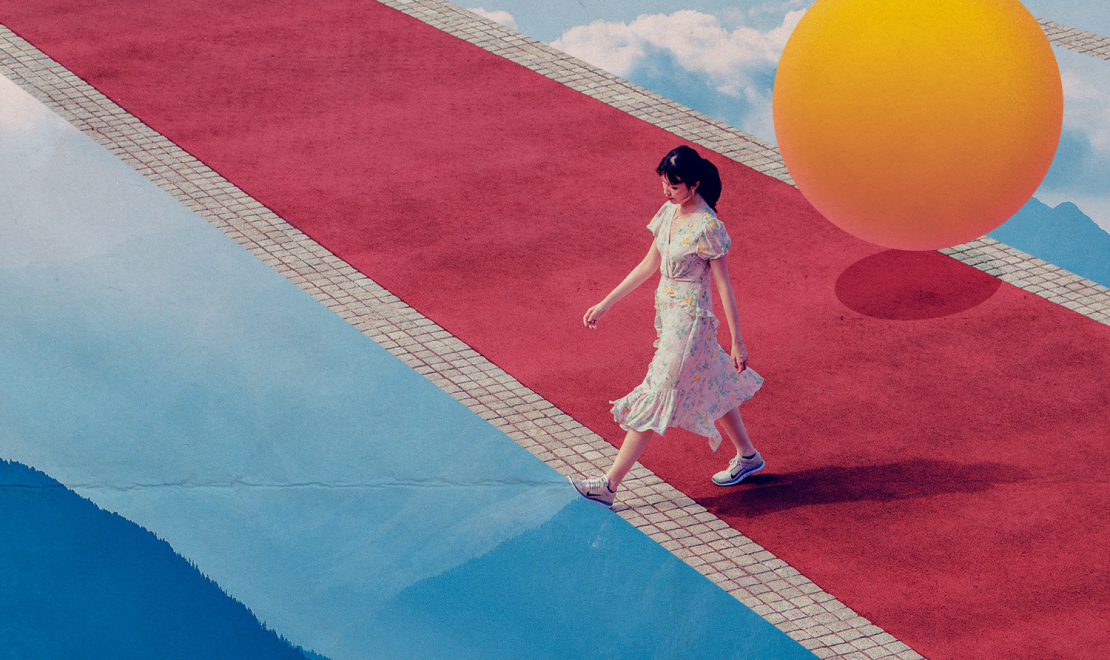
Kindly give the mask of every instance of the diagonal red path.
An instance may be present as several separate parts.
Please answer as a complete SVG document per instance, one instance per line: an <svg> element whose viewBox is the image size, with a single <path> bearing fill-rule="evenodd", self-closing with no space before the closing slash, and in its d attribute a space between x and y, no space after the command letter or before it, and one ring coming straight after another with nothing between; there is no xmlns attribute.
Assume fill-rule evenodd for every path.
<svg viewBox="0 0 1110 660"><path fill-rule="evenodd" d="M744 415L771 468L742 488L719 490L707 480L730 456L709 454L704 440L674 431L651 447L643 463L805 573L847 604L931 658L1081 658L1110 645L1106 466L1110 457L1110 329L939 255L885 252L844 235L820 218L795 189L717 156L726 190L719 207L736 244L730 259L754 366L768 381ZM342 0L324 3L231 0L1 0L0 21L603 437L620 440L605 404L638 384L650 357L653 335L650 285L629 297L593 333L582 330L579 317L638 261L651 241L643 225L662 201L653 169L661 155L680 142L673 136L372 1Z"/></svg>

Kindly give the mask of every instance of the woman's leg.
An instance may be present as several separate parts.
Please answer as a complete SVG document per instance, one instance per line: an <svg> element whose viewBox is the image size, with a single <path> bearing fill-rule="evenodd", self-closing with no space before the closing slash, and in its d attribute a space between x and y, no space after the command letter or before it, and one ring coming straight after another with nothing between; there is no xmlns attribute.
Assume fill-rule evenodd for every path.
<svg viewBox="0 0 1110 660"><path fill-rule="evenodd" d="M748 476L764 469L765 463L752 444L745 428L738 408L731 411L719 420L737 451L736 457L731 460L727 469L713 475L712 481L719 486L730 486L738 484Z"/></svg>
<svg viewBox="0 0 1110 660"><path fill-rule="evenodd" d="M735 446L739 456L750 456L756 453L755 449L746 430L738 406L719 419L719 420L727 435Z"/></svg>
<svg viewBox="0 0 1110 660"><path fill-rule="evenodd" d="M641 432L629 430L620 448L617 458L607 474L610 490L615 492L624 478L647 448L652 438L652 431Z"/></svg>

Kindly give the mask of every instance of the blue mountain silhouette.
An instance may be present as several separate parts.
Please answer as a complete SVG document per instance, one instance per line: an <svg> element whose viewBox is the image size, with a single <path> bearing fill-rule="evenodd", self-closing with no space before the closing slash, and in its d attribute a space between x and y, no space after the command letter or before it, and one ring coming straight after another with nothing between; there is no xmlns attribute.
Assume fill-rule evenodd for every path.
<svg viewBox="0 0 1110 660"><path fill-rule="evenodd" d="M45 474L16 462L0 460L0 509L4 528L0 535L0 658L148 659L245 660L316 660L322 657L296 648L258 621L249 609L223 592L221 588L154 534L116 514L104 511Z"/></svg>
<svg viewBox="0 0 1110 660"><path fill-rule="evenodd" d="M987 235L1062 268L1110 288L1110 235L1086 215L1073 203L1065 202L1053 208L1032 197L1013 217Z"/></svg>

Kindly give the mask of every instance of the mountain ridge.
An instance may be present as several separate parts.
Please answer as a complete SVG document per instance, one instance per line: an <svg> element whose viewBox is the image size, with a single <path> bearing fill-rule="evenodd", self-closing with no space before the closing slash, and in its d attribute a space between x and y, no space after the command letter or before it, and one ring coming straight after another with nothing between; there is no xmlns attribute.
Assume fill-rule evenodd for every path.
<svg viewBox="0 0 1110 660"><path fill-rule="evenodd" d="M987 235L1034 256L1110 288L1110 234L1105 231L1071 202L1064 202L1052 208L1033 196L1013 217Z"/></svg>

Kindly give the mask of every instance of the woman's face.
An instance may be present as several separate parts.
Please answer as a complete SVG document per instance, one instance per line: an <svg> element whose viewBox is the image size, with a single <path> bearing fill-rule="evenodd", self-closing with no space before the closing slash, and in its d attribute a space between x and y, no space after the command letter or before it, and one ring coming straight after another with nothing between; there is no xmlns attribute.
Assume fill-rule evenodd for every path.
<svg viewBox="0 0 1110 660"><path fill-rule="evenodd" d="M685 183L671 183L665 175L661 175L661 178L664 194L671 203L682 204L691 201L698 185L696 182L693 186L689 186Z"/></svg>

